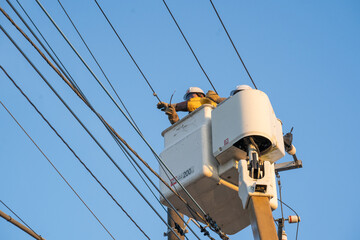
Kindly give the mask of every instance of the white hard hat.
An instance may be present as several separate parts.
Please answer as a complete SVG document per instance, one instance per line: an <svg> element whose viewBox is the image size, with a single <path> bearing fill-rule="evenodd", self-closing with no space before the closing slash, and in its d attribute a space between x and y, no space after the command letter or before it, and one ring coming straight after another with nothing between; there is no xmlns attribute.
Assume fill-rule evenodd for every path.
<svg viewBox="0 0 360 240"><path fill-rule="evenodd" d="M187 98L189 94L194 93L200 93L204 95L205 97L205 94L203 90L201 88L197 87L189 87L185 94L183 98L185 99L183 100L188 100Z"/></svg>
<svg viewBox="0 0 360 240"><path fill-rule="evenodd" d="M236 88L230 92L231 97L232 96L236 93L240 91L245 90L252 89L250 86L246 85L240 85L236 86Z"/></svg>

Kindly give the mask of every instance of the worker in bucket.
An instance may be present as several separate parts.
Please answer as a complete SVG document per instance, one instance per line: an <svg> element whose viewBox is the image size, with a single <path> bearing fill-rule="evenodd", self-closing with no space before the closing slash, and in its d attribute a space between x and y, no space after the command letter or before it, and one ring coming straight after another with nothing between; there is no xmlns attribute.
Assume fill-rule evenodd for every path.
<svg viewBox="0 0 360 240"><path fill-rule="evenodd" d="M176 111L182 111L191 113L192 112L201 106L205 104L209 104L215 107L218 106L216 105L227 98L220 98L216 92L209 90L206 95L201 88L197 87L190 87L186 92L184 96L184 101L179 103L171 104L160 102L157 104L157 108L165 112L168 117L171 124L175 123L180 120Z"/></svg>

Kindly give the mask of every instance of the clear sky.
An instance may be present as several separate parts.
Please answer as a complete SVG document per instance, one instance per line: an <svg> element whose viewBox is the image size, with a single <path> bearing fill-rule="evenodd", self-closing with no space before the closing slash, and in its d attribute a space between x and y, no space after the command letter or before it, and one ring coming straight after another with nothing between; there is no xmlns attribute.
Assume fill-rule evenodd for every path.
<svg viewBox="0 0 360 240"><path fill-rule="evenodd" d="M359 158L356 151L360 132L359 89L360 44L360 1L321 0L317 1L257 1L213 0L258 88L268 94L276 114L283 122L284 133L294 127L294 141L299 159L303 161L304 169L282 172L283 200L298 212L302 220L299 230L299 239L356 239L357 217L360 213L358 186ZM0 106L0 198L36 231L47 239L110 239L109 236L65 184L4 109ZM212 89L175 25L161 0L146 1L142 0L122 1L101 0L100 3L161 100L168 102L172 93L176 90L173 102L181 101L184 93L189 86L198 86L205 90ZM152 239L162 239L166 227L117 170L45 84L1 31L0 34L0 63L120 203ZM162 131L170 125L165 115L156 108L157 100L96 6L94 1L76 1L62 0L63 4L87 42L146 138L157 152L161 152L163 145ZM141 233L88 174L72 154L30 106L1 71L0 76L0 99L9 109L117 239L145 239ZM208 0L168 1L168 4L178 22L219 94L226 97L237 84L251 84ZM59 56L91 103L118 132L155 170L159 166L151 153L55 29L34 1L19 0ZM166 214L141 181L103 126L79 99L61 80L7 20L2 14L0 22L59 93L166 220ZM51 0L41 2L108 90L109 86L62 11L57 1ZM33 239L4 220L0 220L0 239ZM253 239L250 227L229 237L233 240ZM5 1L1 0L1 5L19 25L22 29L26 29ZM296 225L286 224L287 239L295 239ZM10 0L19 12L24 15L15 0ZM280 208L274 212L274 217L280 217ZM285 216L294 214L285 208ZM10 213L3 205L0 210ZM282 161L291 161L287 155ZM196 239L190 233L188 239ZM200 237L200 232L192 225Z"/></svg>

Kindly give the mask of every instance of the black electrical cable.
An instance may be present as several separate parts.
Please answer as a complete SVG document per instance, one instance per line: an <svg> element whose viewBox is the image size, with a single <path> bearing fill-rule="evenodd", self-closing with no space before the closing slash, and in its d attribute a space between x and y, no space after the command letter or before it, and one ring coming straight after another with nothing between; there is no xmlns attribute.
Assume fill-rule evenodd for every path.
<svg viewBox="0 0 360 240"><path fill-rule="evenodd" d="M11 213L12 213L27 227L32 231L38 236L41 237L41 235L37 234L26 222L21 219L23 218L21 218L9 207L1 200L0 201ZM0 102L0 103L9 114L13 117L11 114L1 101ZM16 122L15 118L14 119Z"/></svg>
<svg viewBox="0 0 360 240"><path fill-rule="evenodd" d="M113 101L115 104L123 114L138 133L151 150L159 162L161 167L165 167L167 171L168 171L181 187L188 196L203 213L206 217L207 215L200 206L193 198L180 182L176 179L174 175L161 159L156 153L140 132L138 132L136 128L124 113L122 110L103 86L96 77L74 48L54 22L46 11L42 6L37 0L37 2L42 9L55 26L57 29L72 48L73 50L83 62L88 69L93 75L98 82ZM84 102L98 117L103 123L107 127L110 125L94 110L90 104L85 98L85 97L78 92L76 88L71 85L52 64L46 58L36 46L11 19L4 11L2 11L4 14L12 23L23 35L37 50L42 57L46 60L48 64L52 66L53 68L64 81L68 83L68 84L73 90ZM134 150L130 148L124 140L110 127L109 130L113 131L120 140L125 143L126 146L158 177L169 189L173 191L169 185L164 181L161 178L156 172L152 170L150 166L142 159L137 154ZM177 193L175 194L186 204L190 207L186 201ZM202 220L206 221L206 219L202 217L195 211ZM140 196L142 194L139 192ZM144 198L145 202L147 200Z"/></svg>
<svg viewBox="0 0 360 240"><path fill-rule="evenodd" d="M161 196L169 205L171 209L175 211L175 212L184 223L190 230L195 236L196 238L200 239L192 229L186 222L175 207L173 205L164 195L156 185L150 178L143 169L135 160L133 157L125 147L119 140L111 131L110 133L113 137L116 143L118 144L122 151L143 181L154 196L161 206L163 206L160 201L155 195L146 181L138 170L138 167L141 171L153 186Z"/></svg>
<svg viewBox="0 0 360 240"><path fill-rule="evenodd" d="M34 69L49 87L53 92L70 112L74 117L86 131L89 135L95 142L109 159L120 172L132 186L149 206L157 215L164 223L165 225L169 226L166 221L165 221L151 204L125 173L108 153L98 141L85 126L81 121L66 103L60 96L52 86L35 66L31 61L15 42L1 25L0 24L0 28L19 51ZM108 126L107 122L101 117L90 104L86 102L86 100L82 98L82 99L87 105L97 116L103 123L104 125ZM0 10L7 16L8 16L3 10L1 7ZM29 38L25 35L23 36L26 36L29 41L33 44ZM56 72L62 76L60 72L56 69L57 71ZM17 28L18 28L16 24L13 22ZM180 238L174 233L176 237ZM38 51L38 48L34 45L37 49ZM79 95L78 93L79 97L82 97ZM20 31L24 34L21 30ZM77 89L72 89L75 90Z"/></svg>
<svg viewBox="0 0 360 240"><path fill-rule="evenodd" d="M52 48L46 40L25 10L22 6L18 0L16 0L18 4L30 21L42 38L54 55L57 60L57 62L54 58L32 30L16 9L11 3L9 0L6 0L9 5L13 10L19 18L42 47L53 61L59 69L69 80L79 92L83 95L83 94L76 82L66 68L62 62Z"/></svg>
<svg viewBox="0 0 360 240"><path fill-rule="evenodd" d="M87 49L95 62L101 71L107 81L115 94L127 113L130 118L137 129L141 132L139 128L133 118L120 97L109 79L101 66L89 47L79 31L69 15L64 7L60 1L61 0L58 0L58 2L62 9L74 28L77 33Z"/></svg>
<svg viewBox="0 0 360 240"><path fill-rule="evenodd" d="M168 11L177 27L181 34L183 38L187 44L199 66L206 77L208 81L216 93L218 93L217 92L212 82L202 66L200 62L192 48L184 34L176 20L168 6L165 1L166 0L163 0L163 2Z"/></svg>
<svg viewBox="0 0 360 240"><path fill-rule="evenodd" d="M151 85L146 77L135 60L130 52L121 38L113 26L103 10L102 9L96 0L95 1L95 2L98 7L104 16L119 40L134 63L144 79L150 88L153 93L153 97L154 95L158 100L160 103L161 101Z"/></svg>
<svg viewBox="0 0 360 240"><path fill-rule="evenodd" d="M174 175L157 154L141 133L137 130L136 126L132 123L121 108L112 97L105 87L102 84L87 64L67 38L48 13L38 0L36 0L36 1L40 7L59 32L69 45L79 58L93 76L95 79L113 102L122 113L129 122L138 133L139 135L147 145L156 157L156 159L160 162L160 166L164 166L166 169L172 176L177 182L188 196L195 204L204 215L206 215L206 213L205 212L195 200L185 188L175 177Z"/></svg>
<svg viewBox="0 0 360 240"><path fill-rule="evenodd" d="M152 168L142 159L138 156L136 152L131 149L123 139L119 136L117 134L108 124L94 109L84 96L82 96L72 84L60 73L58 69L56 69L53 65L45 56L39 49L29 38L16 24L1 7L0 9L1 11L8 19L21 33L31 44L38 52L44 59L53 69L67 84L84 102L97 116L100 119L107 129L109 128L117 137L118 138L136 155L149 169L150 170L166 185L167 185L165 181L162 180L160 176L158 176L156 172L152 170ZM180 198L182 201L186 203L185 199ZM129 120L125 114L123 115ZM170 186L168 186L170 190L172 190ZM154 154L154 150L152 149L152 150ZM134 127L133 125L134 129L137 129ZM142 136L140 132L139 134ZM150 148L152 147L148 145ZM176 196L180 197L179 195Z"/></svg>
<svg viewBox="0 0 360 240"><path fill-rule="evenodd" d="M8 74L3 68L1 65L0 67L4 72L9 79L18 90L26 99L29 103L40 116L60 139L72 153L76 158L88 172L103 189L112 199L116 204L126 215L147 238L150 239L137 223L135 221L118 202L108 190L101 182L92 172L76 153L64 139L52 125L45 117L40 111L28 97L16 83ZM4 31L1 25L0 24L0 28Z"/></svg>
<svg viewBox="0 0 360 240"><path fill-rule="evenodd" d="M251 81L256 89L257 89L257 87L248 70L245 65L245 64L240 55L235 45L232 40L232 39L225 26L212 0L210 0L210 2L220 22L228 37L238 57L247 73Z"/></svg>
<svg viewBox="0 0 360 240"><path fill-rule="evenodd" d="M0 102L1 104L8 113L22 130L32 142L40 152L46 159L54 169L68 186L74 193L83 204L89 211L100 224L104 229L111 237L111 238L115 240L115 238L113 236L105 226L95 214L89 207L76 191L71 185L60 172L55 166L52 162L41 149L36 143L22 126L12 114L0 100ZM36 232L32 229L17 216L26 226L34 232ZM0 65L0 67L4 72L4 70ZM6 73L5 73L6 75L8 74Z"/></svg>
<svg viewBox="0 0 360 240"><path fill-rule="evenodd" d="M292 211L295 213L299 220L300 220L300 218L296 211L288 205L279 199L277 200L279 201L287 207ZM298 236L299 222L298 220L297 225L296 236L296 240L297 240Z"/></svg>
<svg viewBox="0 0 360 240"><path fill-rule="evenodd" d="M154 193L149 185L141 174L137 168L138 167L148 179L157 190L160 194L167 202L170 206L171 209L175 211L175 212L185 224L192 232L195 236L196 238L200 240L200 239L192 229L181 216L177 210L172 204L161 192L154 184L152 180L147 176L143 169L139 166L131 155L126 149L123 145L116 137L112 135L114 139L119 146L123 153L126 157L137 173L155 198L163 209L165 211L167 211L161 202ZM175 223L175 221L170 215L171 220ZM187 239L189 237L185 236L186 240ZM136 163L137 167L135 165Z"/></svg>

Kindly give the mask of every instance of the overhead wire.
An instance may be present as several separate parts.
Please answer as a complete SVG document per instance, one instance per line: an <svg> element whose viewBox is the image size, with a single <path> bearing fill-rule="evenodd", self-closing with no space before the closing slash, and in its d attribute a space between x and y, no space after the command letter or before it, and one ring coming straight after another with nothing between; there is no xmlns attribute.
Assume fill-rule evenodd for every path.
<svg viewBox="0 0 360 240"><path fill-rule="evenodd" d="M140 136L148 146L155 156L159 162L161 167L165 167L166 169L179 184L185 192L195 204L203 213L205 216L206 214L198 204L188 192L176 178L172 173L167 167L161 159L153 149L141 133L139 133ZM151 88L152 89L151 85L143 74L141 70L138 66L136 62L129 51L126 46L109 19L106 14L101 7L97 1L98 0L95 0L95 2L103 15L114 32L134 62L148 83ZM35 0L37 1L39 0Z"/></svg>
<svg viewBox="0 0 360 240"><path fill-rule="evenodd" d="M300 218L296 211L288 205L281 200L279 199L277 200L281 202L280 203L285 205L287 207L292 211L293 211L298 218L299 220ZM300 224L298 220L297 225L296 236L296 240L297 240L298 236L299 224Z"/></svg>
<svg viewBox="0 0 360 240"><path fill-rule="evenodd" d="M154 197L159 203L165 212L166 211L167 211L161 202L154 193L149 185L141 174L137 168L139 168L149 181L150 181L153 186L160 194L170 206L184 223L190 230L195 236L196 238L200 240L200 239L197 235L180 214L178 211L172 204L163 194L159 189L148 176L131 155L126 149L120 141L114 136L113 137L115 141L120 147L123 153L126 157L137 173L150 191ZM175 221L170 215L171 220ZM187 239L189 237L185 236L186 240Z"/></svg>
<svg viewBox="0 0 360 240"><path fill-rule="evenodd" d="M124 108L129 117L132 121L138 130L141 131L132 117L130 113L122 100L111 82L96 58L90 48L81 34L75 24L66 10L60 0L58 0L58 2L65 14L74 28L80 38L84 44L90 54L97 65L101 71L103 75L107 81L120 102Z"/></svg>
<svg viewBox="0 0 360 240"><path fill-rule="evenodd" d="M49 87L55 94L74 117L87 132L89 135L95 142L119 171L138 193L149 206L164 223L165 225L169 226L167 223L160 215L152 205L130 179L114 160L97 140L85 126L81 121L66 103L60 96L46 79L21 49L15 42L0 24L0 28L19 51L34 69ZM109 130L114 131L114 129L104 120L100 114L95 111L95 110L84 98L71 84L59 71L45 56L40 50L28 37L16 24L1 7L0 9L1 11L23 35L35 48L46 61L57 73L73 90L96 115L108 129ZM119 135L117 135L121 140L127 144ZM174 233L178 238L178 236Z"/></svg>
<svg viewBox="0 0 360 240"><path fill-rule="evenodd" d="M143 72L134 58L126 46L124 42L119 35L104 12L101 7L97 1L98 0L95 0L95 2L98 7L107 21L110 26L125 49L128 54L132 60L135 65L142 76L153 93L153 97L154 96L159 100L157 101L161 102L160 98L158 96L152 86Z"/></svg>
<svg viewBox="0 0 360 240"><path fill-rule="evenodd" d="M57 62L52 55L40 40L19 13L9 0L6 0L9 5L15 13L34 37L52 60L63 74L68 78L71 83L73 83L74 87L77 88L79 92L83 95L83 94L76 82L66 68L53 49L46 40L27 13L18 0L16 0L18 4L30 21L42 38L54 55L57 60Z"/></svg>
<svg viewBox="0 0 360 240"><path fill-rule="evenodd" d="M283 213L283 206L281 205L284 205L294 212L296 215L298 219L297 225L296 236L296 240L297 240L298 235L299 223L300 218L296 211L289 206L285 203L282 200L281 189L282 187L281 186L280 175L277 171L276 176L278 180L279 192L280 199L276 199L280 202L281 210L282 220L284 220Z"/></svg>
<svg viewBox="0 0 360 240"><path fill-rule="evenodd" d="M41 112L29 98L22 90L17 84L5 70L1 65L0 67L2 70L13 84L18 90L26 99L29 103L39 115L47 124L57 136L66 146L72 153L81 164L88 172L94 179L103 189L111 198L116 204L125 214L136 226L148 239L150 239L147 235L135 221L127 212L102 183L93 173L81 159L65 140L52 125L45 117ZM26 133L28 137L32 140L35 145L46 158L53 167L77 196L85 205L91 213L93 213L90 209L85 203L82 199L63 176L57 169L54 165L41 150L38 146L30 137L27 133ZM97 217L93 214L95 218L99 221ZM3 30L2 26L0 24L0 28ZM25 133L25 130L19 125L23 130ZM114 237L108 232L112 237L114 240ZM100 222L103 227L105 226ZM16 122L19 124L17 121Z"/></svg>
<svg viewBox="0 0 360 240"><path fill-rule="evenodd" d="M206 215L205 211L200 207L200 206L190 194L181 183L177 180L172 172L166 165L151 146L142 134L131 121L121 108L116 102L111 95L103 85L85 61L76 50L75 48L68 39L55 22L51 17L50 15L39 1L40 0L36 0L36 1L45 14L65 40L85 66L109 97L124 116L138 133L139 135L150 149L155 155L161 166L164 166L166 169L178 183L184 191L188 196L195 204L204 215ZM113 131L112 127L111 129L110 127L111 131Z"/></svg>
<svg viewBox="0 0 360 240"><path fill-rule="evenodd" d="M3 107L13 119L22 130L32 142L40 152L46 159L54 169L68 186L74 193L77 197L89 211L93 216L110 236L111 238L115 240L113 236L105 226L90 208L85 202L71 185L66 179L60 172L52 162L42 150L36 143L33 139L27 132L13 115L3 103L0 99L0 103ZM13 214L17 216L24 224L25 225L34 232L36 232L28 226L25 222L13 212ZM0 66L0 67L8 77L9 77L5 70L4 70L2 66ZM1 200L0 201L6 206ZM9 210L12 212L10 208Z"/></svg>
<svg viewBox="0 0 360 240"><path fill-rule="evenodd" d="M221 24L229 39L238 57L247 73L251 81L256 89L258 89L256 85L247 68L238 51L232 39L219 14L212 0L210 0L210 2Z"/></svg>
<svg viewBox="0 0 360 240"><path fill-rule="evenodd" d="M21 218L8 206L1 200L0 201L11 213L12 213L27 227L32 231L38 236L41 238L41 235L37 234L26 222L21 219L23 218ZM7 108L5 106L2 102L1 100L0 103L10 115L11 115Z"/></svg>
<svg viewBox="0 0 360 240"><path fill-rule="evenodd" d="M117 139L118 138L129 147L125 141L114 131L112 127L107 124L103 119L93 108L90 104L90 103L86 101L84 97L78 92L77 93L77 89L73 87L69 81L63 76L45 56L29 38L16 24L6 13L3 9L0 8L1 11L7 18L17 29L30 43L38 52L44 59L55 71L67 84L83 101L100 119L105 126L116 134ZM156 175L156 172L153 170L151 168L144 160L140 158L132 148L131 150L152 172ZM21 52L22 52L20 48L17 49ZM16 46L15 42L12 43ZM163 180L164 184L166 184L165 180L164 182ZM26 58L24 54L22 55ZM157 177L159 177L158 174Z"/></svg>
<svg viewBox="0 0 360 240"><path fill-rule="evenodd" d="M193 55L195 59L205 76L212 87L216 93L218 93L215 88L211 80L201 64L199 60L191 46L183 32L180 27L171 11L167 4L165 0L162 0L165 6L172 18L177 27L186 43Z"/></svg>
<svg viewBox="0 0 360 240"><path fill-rule="evenodd" d="M12 21L10 17L4 14L8 19L23 35L33 46L40 54L45 60L57 73L72 89L84 102L98 117L108 129L110 131L114 132L115 136L120 139L132 153L134 153L136 157L160 179L170 190L186 204L189 204L178 194L154 171L151 168L119 135L116 132L92 107L82 95L78 92L76 88L71 85L64 76L61 75L61 74L41 52L36 46L16 24ZM140 132L138 132L154 154L155 154L158 160L162 165L166 167L166 170L170 172L173 177L177 181L184 191L195 204L203 213L207 217L209 217L202 209L199 205L175 177L171 171L167 167L156 153L149 144ZM118 105L115 102L119 109L133 126L136 131L137 129L131 122ZM204 218L196 212L199 217L206 222L206 218ZM37 1L40 6L41 5L38 0ZM49 18L51 17L47 14ZM113 162L115 166L117 165Z"/></svg>

